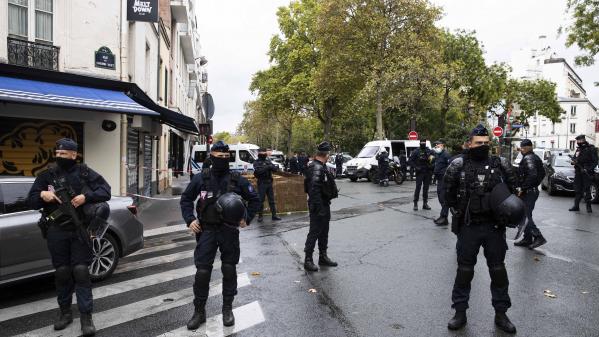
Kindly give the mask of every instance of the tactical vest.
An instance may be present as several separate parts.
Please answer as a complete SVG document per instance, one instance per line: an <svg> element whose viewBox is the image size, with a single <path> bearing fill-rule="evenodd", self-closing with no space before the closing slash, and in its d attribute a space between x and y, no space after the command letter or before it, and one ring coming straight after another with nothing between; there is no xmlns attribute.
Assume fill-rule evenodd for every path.
<svg viewBox="0 0 599 337"><path fill-rule="evenodd" d="M225 193L232 192L239 185L240 173L238 172L230 172L226 192L221 193L220 188L217 184L216 179L213 179L210 168L202 170L202 182L200 186L206 186L206 195L201 195L196 205L196 212L201 220L202 224L211 225L218 225L222 223L222 220L220 215L216 209L216 202L221 195Z"/></svg>
<svg viewBox="0 0 599 337"><path fill-rule="evenodd" d="M460 208L464 211L466 224L488 221L493 219L492 208L490 204L490 194L495 186L502 182L501 167L501 161L499 157L491 156L484 165L476 165L469 159L464 159L464 166L460 174L460 179L459 200Z"/></svg>

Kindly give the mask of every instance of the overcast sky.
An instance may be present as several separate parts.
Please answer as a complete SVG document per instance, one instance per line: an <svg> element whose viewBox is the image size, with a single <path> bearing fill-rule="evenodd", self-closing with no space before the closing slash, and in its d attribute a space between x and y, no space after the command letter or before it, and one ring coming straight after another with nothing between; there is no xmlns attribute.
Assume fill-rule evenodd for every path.
<svg viewBox="0 0 599 337"><path fill-rule="evenodd" d="M277 8L288 4L289 0L200 0L197 7L199 27L203 54L208 58L209 90L213 96L216 108L214 119L214 131L227 131L234 132L242 119L244 102L253 97L248 89L252 74L269 66L267 54L270 37L278 32L276 13ZM574 48L566 49L564 45L564 37L557 38L557 29L566 21L565 10L566 0L432 0L432 3L443 7L445 14L439 25L453 30L458 28L476 31L478 39L483 42L487 62L509 62L513 51L532 46L539 35L546 35L553 49L559 57L564 57L572 66L574 57L578 51ZM599 89L593 86L593 82L599 81L599 65L588 68L575 68L582 78L589 97L595 105L599 105Z"/></svg>

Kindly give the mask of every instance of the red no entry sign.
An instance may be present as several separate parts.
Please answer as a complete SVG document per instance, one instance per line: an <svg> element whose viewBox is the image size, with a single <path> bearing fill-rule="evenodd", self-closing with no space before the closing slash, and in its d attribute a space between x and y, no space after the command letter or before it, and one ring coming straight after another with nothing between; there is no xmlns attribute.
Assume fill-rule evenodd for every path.
<svg viewBox="0 0 599 337"><path fill-rule="evenodd" d="M410 131L408 135L408 139L411 140L417 140L418 138L418 133L415 131Z"/></svg>
<svg viewBox="0 0 599 337"><path fill-rule="evenodd" d="M502 128L498 126L497 126L493 128L493 135L497 137L501 137L502 136L504 132L503 128Z"/></svg>

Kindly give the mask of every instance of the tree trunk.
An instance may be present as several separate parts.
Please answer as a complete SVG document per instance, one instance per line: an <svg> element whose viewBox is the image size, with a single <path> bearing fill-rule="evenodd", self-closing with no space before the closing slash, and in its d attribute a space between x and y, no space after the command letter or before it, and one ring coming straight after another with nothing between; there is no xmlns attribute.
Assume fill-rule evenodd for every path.
<svg viewBox="0 0 599 337"><path fill-rule="evenodd" d="M383 114L381 84L377 80L376 87L376 135L377 139L381 140L384 139L383 118L382 116Z"/></svg>
<svg viewBox="0 0 599 337"><path fill-rule="evenodd" d="M450 89L449 85L445 85L445 91L443 101L443 106L441 112L441 134L445 135L446 133L446 120L449 109L450 101L449 93L450 95Z"/></svg>
<svg viewBox="0 0 599 337"><path fill-rule="evenodd" d="M324 121L323 119L324 129L323 136L324 140L329 141L330 139L330 135L332 127L332 121L336 104L336 98L329 98L325 100L324 113Z"/></svg>
<svg viewBox="0 0 599 337"><path fill-rule="evenodd" d="M288 132L286 132L287 134L286 152L288 156L291 156L291 151L292 133L292 129L291 127L285 130Z"/></svg>

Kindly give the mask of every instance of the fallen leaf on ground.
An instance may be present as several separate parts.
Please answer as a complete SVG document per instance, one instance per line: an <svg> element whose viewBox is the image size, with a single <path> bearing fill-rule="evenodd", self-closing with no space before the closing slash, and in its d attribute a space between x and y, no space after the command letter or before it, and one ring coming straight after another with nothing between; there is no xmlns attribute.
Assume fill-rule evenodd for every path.
<svg viewBox="0 0 599 337"><path fill-rule="evenodd" d="M590 292L586 291L583 291L580 293L584 294L588 294Z"/></svg>
<svg viewBox="0 0 599 337"><path fill-rule="evenodd" d="M317 293L317 290L313 288L312 288L307 291L310 293Z"/></svg>
<svg viewBox="0 0 599 337"><path fill-rule="evenodd" d="M295 281L293 282L295 283L299 283L301 282L297 280Z"/></svg>
<svg viewBox="0 0 599 337"><path fill-rule="evenodd" d="M544 293L546 294L550 294L553 292L550 290L544 290Z"/></svg>
<svg viewBox="0 0 599 337"><path fill-rule="evenodd" d="M259 272L252 272L251 275L254 276L259 276L262 274Z"/></svg>
<svg viewBox="0 0 599 337"><path fill-rule="evenodd" d="M540 261L540 258L537 256L536 255L533 259L535 260L533 261Z"/></svg>
<svg viewBox="0 0 599 337"><path fill-rule="evenodd" d="M544 290L544 296L546 296L546 297L554 299L557 298L557 295L553 294L554 293L550 290Z"/></svg>

